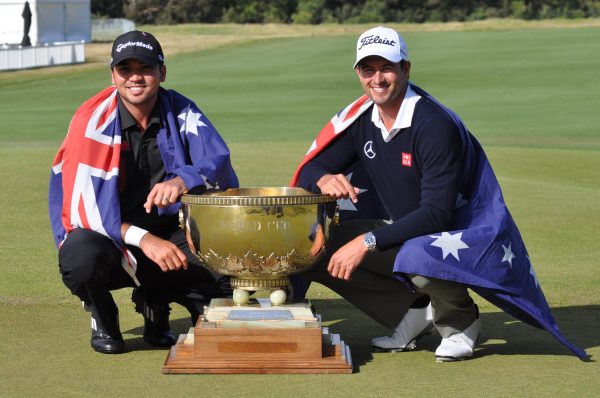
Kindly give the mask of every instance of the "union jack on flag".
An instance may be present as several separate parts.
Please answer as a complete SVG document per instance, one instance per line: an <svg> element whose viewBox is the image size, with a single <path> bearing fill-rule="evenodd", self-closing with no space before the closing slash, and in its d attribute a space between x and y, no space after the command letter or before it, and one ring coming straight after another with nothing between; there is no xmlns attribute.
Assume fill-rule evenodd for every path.
<svg viewBox="0 0 600 398"><path fill-rule="evenodd" d="M72 119L65 139L53 161L49 189L49 214L55 242L58 248L74 228L86 228L108 236L123 253L122 265L135 281L136 261L123 242L120 234L121 222L118 181L121 145L121 130L116 87L108 87L85 102L76 112ZM213 188L222 189L238 186L238 179L231 165L228 148L208 119L204 116L192 101L172 90L159 89L159 98L164 125L157 134L157 141L167 174L165 179L171 179L176 175L181 177L189 189L203 184ZM176 212L181 204L177 203L164 209L159 209L159 214Z"/></svg>
<svg viewBox="0 0 600 398"><path fill-rule="evenodd" d="M423 90L411 83L412 90L436 103L450 115L459 128L463 145L464 165L461 183L463 191L457 201L454 224L452 230L414 238L403 243L395 259L394 272L400 280L410 286L405 274L416 274L434 278L453 281L466 285L482 297L518 319L539 328L544 329L582 360L587 358L586 352L568 341L560 332L549 307L518 229L504 201L498 181L482 148L457 115ZM364 95L332 118L319 134L295 173L290 185L296 185L302 167L330 143L373 104Z"/></svg>
<svg viewBox="0 0 600 398"><path fill-rule="evenodd" d="M85 102L77 111L71 121L67 134L53 162L50 181L49 196L49 210L55 242L59 247L69 232L76 228L86 228L110 237L125 254L123 264L127 272L134 278L136 263L134 257L128 252L121 238L120 227L121 223L118 196L118 179L121 139L119 121L117 117L117 90L113 87L109 87Z"/></svg>
<svg viewBox="0 0 600 398"><path fill-rule="evenodd" d="M320 151L326 147L336 138L338 134L344 131L363 113L372 105L372 102L366 94L359 98L336 114L331 119L319 133L311 145L304 158L290 181L290 186L295 186L297 182L301 170L304 165L317 155Z"/></svg>

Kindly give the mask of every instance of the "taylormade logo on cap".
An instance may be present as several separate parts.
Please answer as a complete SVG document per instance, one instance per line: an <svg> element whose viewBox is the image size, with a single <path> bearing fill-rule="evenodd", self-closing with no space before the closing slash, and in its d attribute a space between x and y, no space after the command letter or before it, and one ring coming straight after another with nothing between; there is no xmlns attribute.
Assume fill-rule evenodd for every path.
<svg viewBox="0 0 600 398"><path fill-rule="evenodd" d="M118 44L115 50L116 52L120 52L125 48L132 46L144 47L145 48L152 51L153 47L149 44L138 41L139 42L133 42L129 41L129 42L121 44Z"/></svg>
<svg viewBox="0 0 600 398"><path fill-rule="evenodd" d="M403 38L394 30L380 26L371 29L363 33L359 38L357 42L357 47L356 60L354 69L362 59L371 56L380 56L392 62L396 63L402 60L408 60L408 53L407 46Z"/></svg>
<svg viewBox="0 0 600 398"><path fill-rule="evenodd" d="M113 44L112 50L111 67L113 67L124 60L131 59L136 59L141 61L148 65L152 66L164 63L164 56L160 44L154 36L148 32L136 31L130 31L116 38Z"/></svg>

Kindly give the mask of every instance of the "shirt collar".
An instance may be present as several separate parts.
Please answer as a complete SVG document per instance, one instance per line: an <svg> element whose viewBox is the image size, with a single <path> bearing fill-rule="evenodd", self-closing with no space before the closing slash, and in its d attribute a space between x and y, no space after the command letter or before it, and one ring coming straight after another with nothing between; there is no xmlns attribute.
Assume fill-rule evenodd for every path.
<svg viewBox="0 0 600 398"><path fill-rule="evenodd" d="M116 96L118 97L118 108L120 117L121 129L126 130L133 127L138 127L137 121L133 117L124 105L120 96ZM151 117L148 127L149 126L155 123L160 124L160 120L159 101L158 100L152 110Z"/></svg>
<svg viewBox="0 0 600 398"><path fill-rule="evenodd" d="M417 102L421 97L412 89L410 84L408 84L402 103L391 130L389 132L380 117L377 105L373 106L372 115L372 121L381 131L384 142L388 142L402 129L410 127L411 125L415 107Z"/></svg>

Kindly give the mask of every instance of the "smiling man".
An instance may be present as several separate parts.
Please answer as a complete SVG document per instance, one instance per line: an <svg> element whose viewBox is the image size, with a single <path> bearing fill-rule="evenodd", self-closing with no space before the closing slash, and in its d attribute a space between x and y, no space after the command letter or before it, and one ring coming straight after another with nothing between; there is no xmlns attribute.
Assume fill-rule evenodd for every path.
<svg viewBox="0 0 600 398"><path fill-rule="evenodd" d="M380 26L364 32L357 41L354 69L365 94L335 115L321 131L298 168L290 184L331 195L340 203L340 223L332 229L323 258L303 276L328 286L383 325L395 328L393 335L372 339L373 351L404 351L414 349L418 338L436 329L443 339L434 354L439 362L463 360L472 357L481 329L478 309L468 293L468 288L520 320L547 331L582 360L587 358L586 352L575 346L561 335L544 296L523 240L504 202L500 187L482 147L468 130L458 115L409 80L410 64L406 43L396 31ZM347 216L351 208L355 214Z"/></svg>
<svg viewBox="0 0 600 398"><path fill-rule="evenodd" d="M451 227L463 171L463 149L458 125L445 109L408 81L411 67L405 41L396 31L378 26L363 33L357 41L355 72L366 95L335 116L328 132L324 129L328 145L317 147L301 166L294 184L344 200L348 199L358 205L366 196L364 190L350 182L345 171L351 168L365 174L371 185L367 192L378 197L387 220L354 220L340 225L332 238L330 256L305 275L310 279L327 285L384 325L396 328L393 336L372 339L375 351L401 351L413 349L418 338L437 328L443 338L435 357L442 362L468 358L472 355L480 330L478 311L465 286L449 281L414 274L408 275L410 287L400 282L393 273L394 260L400 246L406 241L414 237L446 231Z"/></svg>
<svg viewBox="0 0 600 398"><path fill-rule="evenodd" d="M231 164L228 147L210 122L192 101L178 93L161 87L166 78L166 67L162 48L154 36L147 32L131 31L118 37L113 44L111 65L112 86L93 96L78 109L70 124L68 133L54 161L50 180L49 207L54 237L59 250L59 266L63 281L73 294L79 297L92 316L91 348L100 353L120 353L124 351L124 341L119 327L118 310L110 291L125 287L135 287L132 297L136 308L144 317L144 340L154 346L170 346L176 342L169 325L169 303L176 302L185 306L190 312L193 324L212 297L222 297L232 293L228 278L209 272L189 250L183 231L178 226L179 197L186 192L200 194L209 189L225 189L239 184Z"/></svg>

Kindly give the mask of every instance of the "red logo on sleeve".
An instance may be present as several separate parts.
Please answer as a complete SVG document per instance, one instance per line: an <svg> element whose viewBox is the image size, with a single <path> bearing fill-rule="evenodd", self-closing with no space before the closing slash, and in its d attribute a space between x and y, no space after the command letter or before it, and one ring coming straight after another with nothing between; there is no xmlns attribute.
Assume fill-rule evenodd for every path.
<svg viewBox="0 0 600 398"><path fill-rule="evenodd" d="M403 152L402 155L402 166L412 167L412 154Z"/></svg>

